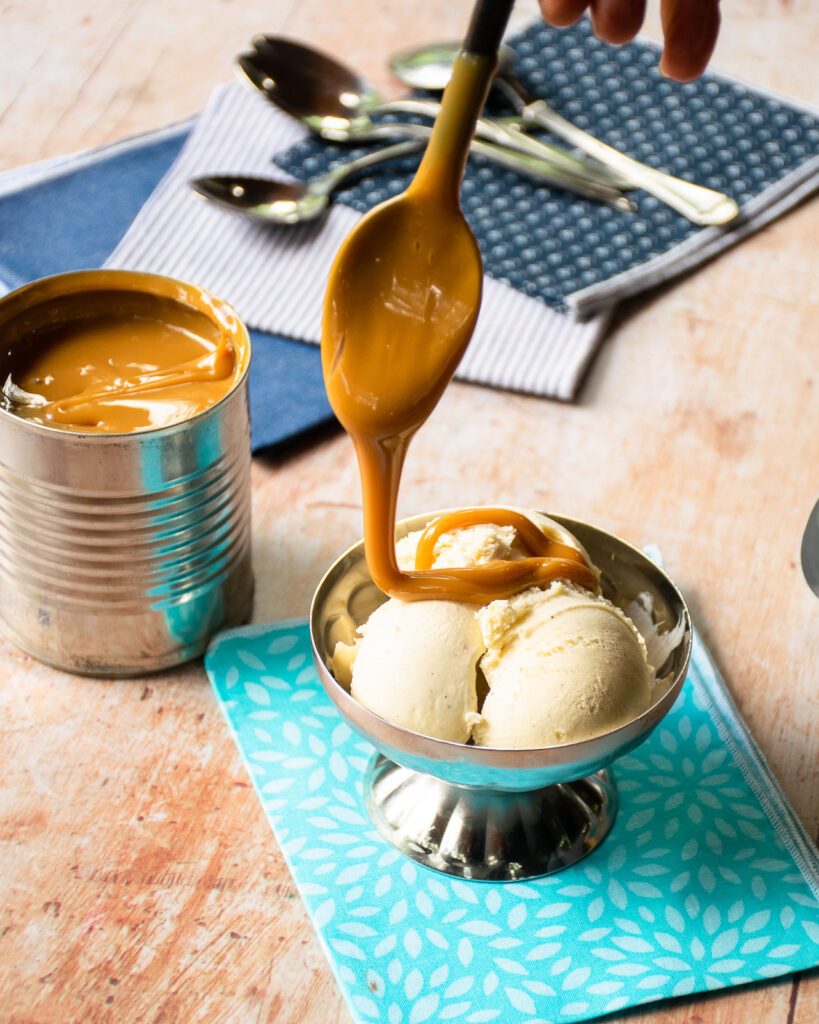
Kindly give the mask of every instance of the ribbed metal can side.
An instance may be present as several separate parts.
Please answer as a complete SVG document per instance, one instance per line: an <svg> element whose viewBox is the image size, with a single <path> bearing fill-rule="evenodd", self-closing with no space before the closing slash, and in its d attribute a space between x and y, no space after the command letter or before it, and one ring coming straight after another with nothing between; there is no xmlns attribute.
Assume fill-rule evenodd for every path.
<svg viewBox="0 0 819 1024"><path fill-rule="evenodd" d="M51 488L42 480L32 484L5 468L0 450L0 619L7 637L38 659L75 672L104 675L133 675L165 668L201 654L215 630L244 622L251 613L253 584L250 557L250 460L244 387L228 399L233 409L223 408L208 422L191 425L189 444L200 449L199 472L186 471L183 484L155 462L162 448L143 449L142 477L163 479L163 486L140 494L116 492L104 495L64 486ZM219 437L213 460L203 454ZM237 417L246 427L235 430Z"/></svg>
<svg viewBox="0 0 819 1024"><path fill-rule="evenodd" d="M30 489L24 479L12 476L0 464L0 576L17 588L33 593L50 587L52 599L67 606L84 604L105 611L110 605L159 604L164 587L170 593L189 580L205 580L223 573L247 539L249 516L247 489L248 456L240 451L219 458L219 473L203 472L211 477L207 488L199 488L197 477L189 480L189 493L167 495L159 490L130 503L128 515L121 515L106 501L74 491L68 503L64 494L49 494L47 488Z"/></svg>

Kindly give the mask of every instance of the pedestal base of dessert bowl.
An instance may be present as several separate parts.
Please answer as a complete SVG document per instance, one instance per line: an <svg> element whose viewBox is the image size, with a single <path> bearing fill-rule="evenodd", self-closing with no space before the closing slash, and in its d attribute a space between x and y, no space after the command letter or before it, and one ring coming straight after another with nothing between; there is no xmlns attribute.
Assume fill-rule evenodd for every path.
<svg viewBox="0 0 819 1024"><path fill-rule="evenodd" d="M665 573L643 553L614 536L577 520L551 515L578 539L600 571L602 595L630 615L643 635L659 680L652 705L643 713L618 728L588 739L542 748L505 749L446 741L412 732L383 719L357 702L332 674L332 657L337 641L352 643L357 629L386 598L373 583L367 568L362 541L337 558L316 590L310 614L310 628L315 664L323 687L348 725L377 749L364 782L367 809L379 833L405 855L426 866L464 879L510 881L548 874L574 864L603 841L616 817L617 791L607 767L643 742L672 707L684 683L692 644L690 617L680 593ZM397 536L423 527L441 512L412 517L398 524ZM383 686L394 684L388 673Z"/></svg>
<svg viewBox="0 0 819 1024"><path fill-rule="evenodd" d="M364 794L368 813L380 834L404 855L425 866L459 878L486 881L516 881L543 876L570 867L602 843L614 823L618 805L617 790L611 773L604 770L569 783L558 783L529 792L502 792L450 784L434 776L406 769L378 753L369 764L364 783Z"/></svg>

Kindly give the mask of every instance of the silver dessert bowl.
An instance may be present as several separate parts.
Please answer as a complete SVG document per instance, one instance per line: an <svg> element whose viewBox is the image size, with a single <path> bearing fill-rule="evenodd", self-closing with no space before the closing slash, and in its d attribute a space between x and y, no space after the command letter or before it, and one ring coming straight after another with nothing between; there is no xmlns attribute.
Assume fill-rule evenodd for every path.
<svg viewBox="0 0 819 1024"><path fill-rule="evenodd" d="M639 602L657 633L675 638L656 674L666 682L656 700L644 713L619 728L587 740L542 748L502 749L437 740L391 724L359 704L332 674L332 654L337 641L352 642L357 629L387 597L373 583L366 565L363 540L338 557L317 588L310 612L310 631L316 667L324 689L350 727L377 748L365 778L365 799L369 814L380 833L399 850L421 864L455 876L479 880L516 880L548 874L573 864L601 843L615 821L618 799L612 772L606 770L614 761L642 743L669 711L683 686L691 651L692 634L689 614L682 596L663 570L640 551L608 532L577 520L551 514L581 542L600 571L602 594L625 611ZM397 527L397 537L423 527L440 512L403 519Z"/></svg>

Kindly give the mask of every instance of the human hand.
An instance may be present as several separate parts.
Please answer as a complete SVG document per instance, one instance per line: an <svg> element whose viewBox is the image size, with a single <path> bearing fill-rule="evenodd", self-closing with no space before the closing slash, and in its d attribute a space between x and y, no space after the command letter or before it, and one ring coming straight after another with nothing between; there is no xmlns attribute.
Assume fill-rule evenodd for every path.
<svg viewBox="0 0 819 1024"><path fill-rule="evenodd" d="M715 46L720 24L719 0L661 0L661 17L664 40L664 49L660 64L661 72L671 78L684 82L699 77L705 69ZM633 39L642 25L645 13L646 0L539 0L544 18L550 23L560 27L574 24L589 7L595 33L608 43L621 44Z"/></svg>

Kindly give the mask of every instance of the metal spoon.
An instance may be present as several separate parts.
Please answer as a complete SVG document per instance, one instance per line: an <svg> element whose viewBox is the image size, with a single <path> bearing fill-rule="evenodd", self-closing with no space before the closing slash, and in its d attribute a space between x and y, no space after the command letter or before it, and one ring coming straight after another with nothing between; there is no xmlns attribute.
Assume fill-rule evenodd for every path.
<svg viewBox="0 0 819 1024"><path fill-rule="evenodd" d="M395 578L401 579L394 557L395 507L404 457L409 443L437 404L470 340L480 309L483 268L478 244L459 205L460 188L475 124L491 81L496 52L511 10L513 0L477 0L463 49L419 169L406 192L374 208L358 222L339 249L329 275L322 322L321 354L326 390L334 411L355 442L362 478L368 564L375 582L388 592Z"/></svg>
<svg viewBox="0 0 819 1024"><path fill-rule="evenodd" d="M819 597L819 500L813 508L806 525L801 546L801 562L804 576L811 590Z"/></svg>
<svg viewBox="0 0 819 1024"><path fill-rule="evenodd" d="M279 107L306 124L315 132L334 141L357 141L372 125L372 115L385 113L410 113L435 118L440 110L439 102L411 98L382 102L374 88L355 72L328 55L299 43L273 36L261 36L254 39L255 52L241 55L237 63L249 80ZM552 167L574 175L591 184L605 184L621 190L632 186L623 177L598 164L553 145L527 136L513 125L481 117L476 125L476 134L479 138L542 158Z"/></svg>
<svg viewBox="0 0 819 1024"><path fill-rule="evenodd" d="M724 225L735 219L740 211L738 204L725 194L685 181L648 166L607 145L562 117L543 100L531 96L511 71L512 52L505 46L499 53L495 83L514 107L527 126L545 129L564 139L596 160L623 175L635 185L655 196L696 224L703 226ZM453 60L458 51L458 44L434 44L397 54L389 62L390 68L399 79L412 87L434 90L443 89L449 80Z"/></svg>
<svg viewBox="0 0 819 1024"><path fill-rule="evenodd" d="M270 179L232 175L199 177L190 182L191 187L201 195L231 209L270 223L295 224L313 220L320 216L329 205L331 195L346 178L372 165L417 151L423 142L419 139L403 141L364 155L334 168L325 174L308 182L283 183Z"/></svg>
<svg viewBox="0 0 819 1024"><path fill-rule="evenodd" d="M318 218L328 205L332 194L347 177L366 167L419 149L432 130L428 125L404 125L411 138L402 143L397 143L337 166L327 173L308 182L283 183L275 180L237 175L211 175L192 180L189 184L197 193L235 211L272 223L295 224ZM473 139L472 150L533 179L572 189L579 194L604 202L624 212L633 212L636 208L631 201L616 190L603 185L593 186L582 183L564 184L559 172L550 172L539 159ZM385 125L374 125L372 131L362 132L356 137L362 141L386 138L395 134Z"/></svg>
<svg viewBox="0 0 819 1024"><path fill-rule="evenodd" d="M472 139L470 150L537 180L607 204L621 211L633 213L637 206L613 186L595 181L562 168L522 150L518 151L478 139ZM357 143L394 139L396 135L414 139L429 139L432 130L430 126L411 123L377 123L372 121L368 114L359 114L354 118L329 117L324 115L299 115L304 124L329 141ZM249 56L245 55L239 63L251 83L279 106L279 95L274 83ZM222 199L226 198L225 181L216 186ZM281 107L291 113L285 100ZM229 205L235 205L232 200L228 199Z"/></svg>
<svg viewBox="0 0 819 1024"><path fill-rule="evenodd" d="M41 407L49 404L49 400L39 394L29 392L21 388L12 381L11 375L9 375L2 386L2 396L4 400L13 406Z"/></svg>

